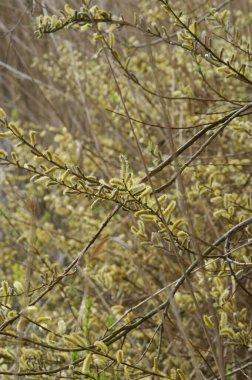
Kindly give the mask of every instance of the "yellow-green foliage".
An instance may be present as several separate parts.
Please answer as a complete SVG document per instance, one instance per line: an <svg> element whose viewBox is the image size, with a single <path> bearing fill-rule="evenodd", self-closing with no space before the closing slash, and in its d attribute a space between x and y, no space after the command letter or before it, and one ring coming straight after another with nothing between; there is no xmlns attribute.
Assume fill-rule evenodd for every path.
<svg viewBox="0 0 252 380"><path fill-rule="evenodd" d="M61 11L36 7L33 11L35 35L41 39L34 39L29 17L29 40L35 49L29 56L29 81L39 87L39 92L25 82L19 90L22 106L11 91L16 86L14 77L6 92L14 99L2 102L0 110L0 219L1 278L0 297L0 375L9 380L19 375L31 379L67 378L72 379L213 379L251 377L251 223L251 140L252 134L251 103L251 1L227 2L211 7L202 1L139 1L131 5L123 0L102 9L89 1L78 1L63 5Z"/></svg>

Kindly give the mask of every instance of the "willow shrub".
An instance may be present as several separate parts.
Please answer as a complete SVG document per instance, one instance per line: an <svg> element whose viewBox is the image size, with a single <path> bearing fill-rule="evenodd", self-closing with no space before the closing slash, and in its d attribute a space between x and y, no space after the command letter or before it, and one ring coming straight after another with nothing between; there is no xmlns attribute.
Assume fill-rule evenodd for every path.
<svg viewBox="0 0 252 380"><path fill-rule="evenodd" d="M213 9L197 0L189 2L160 0L155 2L140 1L133 10L122 3L123 16L84 1L77 10L67 4L58 15L42 15L36 18L35 34L40 38L46 38L55 47L33 61L32 66L39 78L44 78L43 92L58 115L58 122L44 124L12 119L4 108L0 111L2 147L0 153L1 173L1 327L0 372L5 378L82 379L248 379L251 375L251 193L251 48L251 2L224 2ZM73 44L71 34L79 35ZM85 55L80 47L85 45Z"/></svg>

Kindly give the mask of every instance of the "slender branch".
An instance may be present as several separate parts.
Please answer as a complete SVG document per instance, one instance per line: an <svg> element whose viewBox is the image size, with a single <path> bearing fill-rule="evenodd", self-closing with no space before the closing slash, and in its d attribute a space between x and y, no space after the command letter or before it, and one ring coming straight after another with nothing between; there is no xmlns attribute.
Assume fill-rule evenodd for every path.
<svg viewBox="0 0 252 380"><path fill-rule="evenodd" d="M228 377L239 372L243 372L241 371L243 370L251 366L252 366L252 361L249 361L249 362L241 366L240 367L230 371L226 373L227 378ZM220 378L220 376L216 376L218 377L212 377L209 379L207 380L219 380Z"/></svg>
<svg viewBox="0 0 252 380"><path fill-rule="evenodd" d="M68 275L72 268L76 267L76 270L78 267L82 259L89 249L94 243L117 212L121 209L122 205L117 205L106 219L99 228L95 234L88 242L81 252L79 254L68 266L60 276L55 280L39 295L33 300L30 302L30 306L34 305L46 294L52 289Z"/></svg>
<svg viewBox="0 0 252 380"><path fill-rule="evenodd" d="M171 291L170 291L168 299L164 302L145 315L144 317L140 318L135 322L122 327L117 330L109 335L102 340L107 344L111 344L126 335L131 331L142 324L144 322L149 319L155 315L161 310L167 308L170 304L171 300L175 295L181 286L182 286L186 279L194 270L198 265L201 262L202 258L207 258L215 248L216 248L232 235L243 228L244 228L252 223L252 217L251 217L236 225L229 230L218 239L209 247L204 251L202 255L198 258L188 267L183 275L179 278Z"/></svg>
<svg viewBox="0 0 252 380"><path fill-rule="evenodd" d="M226 127L233 119L237 117L244 111L252 107L252 102L249 103L249 104L242 107L238 110L233 111L228 115L208 125L200 131L198 132L174 153L164 161L156 167L156 168L149 172L149 177L151 177L155 175L172 162L182 153L188 148L193 145L196 141L204 135L210 130L220 125L221 124L223 124L222 127ZM147 181L148 177L146 176L142 178L143 182ZM161 192L160 188L156 190Z"/></svg>

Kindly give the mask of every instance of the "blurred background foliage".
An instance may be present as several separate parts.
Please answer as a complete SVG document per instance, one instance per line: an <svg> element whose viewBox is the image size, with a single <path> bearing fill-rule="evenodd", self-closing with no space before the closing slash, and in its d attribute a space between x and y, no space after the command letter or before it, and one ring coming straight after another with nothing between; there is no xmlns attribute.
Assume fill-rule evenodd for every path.
<svg viewBox="0 0 252 380"><path fill-rule="evenodd" d="M30 133L30 142L41 152L52 152L59 166L55 170L59 175L53 184L44 183L50 160L37 154L15 134L1 140L1 147L12 159L8 163L2 153L0 200L1 229L0 234L1 261L0 372L4 379L23 378L66 379L222 379L243 380L251 378L251 228L249 223L231 237L214 249L209 258L202 258L203 253L228 231L251 217L251 60L252 1L248 0L230 1L173 1L169 3L178 18L164 5L166 1L109 1L91 2L90 8L95 5L131 24L118 27L112 23L68 28L36 38L34 33L39 15L67 14L64 0L26 1L2 0L0 4L0 34L1 40L0 75L0 104L8 116L8 120L26 136L32 130L37 137L36 145ZM145 178L145 194L134 199L132 191L150 171L155 170L189 141L188 147L152 176L151 182ZM66 179L74 166L87 176L92 190L80 191L75 178ZM196 259L197 265L177 291L173 301L163 308L176 282ZM60 277L102 226L102 231L80 262L66 275ZM116 204L122 206L103 230L103 224ZM31 180L31 168L39 168L41 174ZM71 9L80 10L81 1L71 1ZM121 172L124 164L130 178L126 181ZM219 134L213 134L230 118L230 122ZM109 44L101 51L102 37ZM153 196L153 188L157 189L157 197ZM208 126L209 130L195 137ZM104 185L108 192L102 195Z"/></svg>

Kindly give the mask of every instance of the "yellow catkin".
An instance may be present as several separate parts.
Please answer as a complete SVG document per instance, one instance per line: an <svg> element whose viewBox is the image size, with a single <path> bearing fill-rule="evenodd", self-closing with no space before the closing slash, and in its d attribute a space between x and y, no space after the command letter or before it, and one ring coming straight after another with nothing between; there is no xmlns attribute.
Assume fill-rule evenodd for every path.
<svg viewBox="0 0 252 380"><path fill-rule="evenodd" d="M177 369L177 373L179 376L180 380L186 380L186 376L185 375L181 369Z"/></svg>
<svg viewBox="0 0 252 380"><path fill-rule="evenodd" d="M102 353L107 354L108 352L108 348L106 344L102 341L96 341L94 344L95 347L99 348L102 352Z"/></svg>
<svg viewBox="0 0 252 380"><path fill-rule="evenodd" d="M3 110L4 109L0 107L0 119L4 119L7 118L6 112Z"/></svg>
<svg viewBox="0 0 252 380"><path fill-rule="evenodd" d="M85 359L83 363L82 370L82 371L84 374L88 374L90 370L90 366L92 361L92 355L90 352Z"/></svg>
<svg viewBox="0 0 252 380"><path fill-rule="evenodd" d="M123 350L118 350L116 354L116 358L117 362L121 364L123 361L123 357L124 355Z"/></svg>

